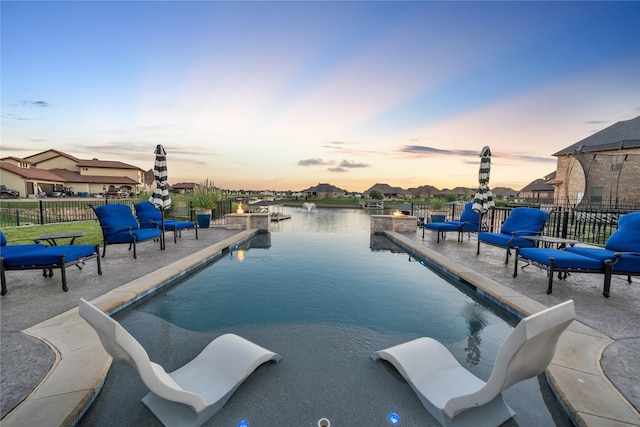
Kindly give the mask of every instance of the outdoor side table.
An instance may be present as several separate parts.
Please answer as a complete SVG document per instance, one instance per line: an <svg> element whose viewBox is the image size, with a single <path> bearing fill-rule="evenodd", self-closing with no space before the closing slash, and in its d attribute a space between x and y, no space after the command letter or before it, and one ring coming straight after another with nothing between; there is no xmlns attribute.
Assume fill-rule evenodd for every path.
<svg viewBox="0 0 640 427"><path fill-rule="evenodd" d="M67 233L42 234L34 239L35 243L40 243L40 241L46 241L49 245L53 246L57 246L57 240L62 239L71 239L68 245L73 245L76 238L85 236L86 232L71 232Z"/></svg>
<svg viewBox="0 0 640 427"><path fill-rule="evenodd" d="M553 248L554 246L559 249L566 247L567 245L572 246L580 242L576 240L569 239L557 237L545 236L531 235L533 236L521 236L521 238L528 240L535 241L536 245L541 244L545 248Z"/></svg>

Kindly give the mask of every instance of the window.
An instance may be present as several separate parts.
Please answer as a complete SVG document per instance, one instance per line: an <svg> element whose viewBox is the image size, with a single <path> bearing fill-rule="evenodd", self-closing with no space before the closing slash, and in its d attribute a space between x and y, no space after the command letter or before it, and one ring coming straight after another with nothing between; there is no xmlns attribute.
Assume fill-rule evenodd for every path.
<svg viewBox="0 0 640 427"><path fill-rule="evenodd" d="M593 187L591 188L590 201L592 203L602 203L603 189L603 187Z"/></svg>
<svg viewBox="0 0 640 427"><path fill-rule="evenodd" d="M612 156L612 160L611 169L613 171L618 171L622 170L623 164L627 157L627 154L617 153Z"/></svg>

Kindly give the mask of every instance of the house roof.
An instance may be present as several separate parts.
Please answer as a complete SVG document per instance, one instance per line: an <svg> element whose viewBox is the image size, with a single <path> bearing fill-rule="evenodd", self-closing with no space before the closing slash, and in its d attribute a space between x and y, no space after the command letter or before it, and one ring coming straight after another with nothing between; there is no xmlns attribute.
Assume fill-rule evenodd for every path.
<svg viewBox="0 0 640 427"><path fill-rule="evenodd" d="M49 153L53 154L47 159L49 159L60 156L63 157L70 159L74 161L78 161L79 159L71 155L54 149L50 149L24 158L26 160L33 163L30 159L40 155Z"/></svg>
<svg viewBox="0 0 640 427"><path fill-rule="evenodd" d="M12 160L21 163L30 163L29 161L23 158L21 158L13 156L7 156L0 159L1 160Z"/></svg>
<svg viewBox="0 0 640 427"><path fill-rule="evenodd" d="M572 154L577 151L583 152L588 152L609 151L624 148L636 148L640 147L640 116L633 119L618 122L560 151L556 152L553 156Z"/></svg>
<svg viewBox="0 0 640 427"><path fill-rule="evenodd" d="M96 158L90 159L80 159L67 153L62 152L54 149L50 149L24 158L22 160L37 164L56 157L64 157L76 163L78 167L110 168L121 169L140 169L140 168L120 161L100 160ZM30 160L38 156L42 156L44 154L50 155L44 160L37 162Z"/></svg>
<svg viewBox="0 0 640 427"><path fill-rule="evenodd" d="M118 161L107 161L95 159L87 160L82 159L78 159L77 163L78 167L89 167L100 168L123 169L140 169L139 167L128 164Z"/></svg>
<svg viewBox="0 0 640 427"><path fill-rule="evenodd" d="M537 179L532 182L520 190L520 192L540 191L553 192L555 187L547 182L550 180L542 179Z"/></svg>
<svg viewBox="0 0 640 427"><path fill-rule="evenodd" d="M22 168L6 162L0 162L0 168L17 175L25 179L30 179L44 181L64 182L73 183L87 183L133 185L137 185L138 182L128 177L122 176L81 175L75 172L64 169L53 169L49 170L34 168Z"/></svg>
<svg viewBox="0 0 640 427"><path fill-rule="evenodd" d="M19 176L25 179L33 179L49 181L65 181L61 177L54 172L47 170L35 168L22 168L12 164L5 162L0 162L0 168Z"/></svg>
<svg viewBox="0 0 640 427"><path fill-rule="evenodd" d="M373 191L377 191L383 194L402 194L409 193L409 191L398 187L393 187L385 183L377 183L373 186L364 192L369 193Z"/></svg>
<svg viewBox="0 0 640 427"><path fill-rule="evenodd" d="M524 187L519 192L539 191L543 191L554 192L554 180L556 176L556 172L554 171L541 178L535 180Z"/></svg>
<svg viewBox="0 0 640 427"><path fill-rule="evenodd" d="M314 192L323 193L340 192L344 192L344 190L330 184L326 183L319 183L317 186L308 188L308 189L302 191L305 192Z"/></svg>
<svg viewBox="0 0 640 427"><path fill-rule="evenodd" d="M180 182L182 183L178 183L171 186L171 188L178 190L179 189L191 190L194 189L197 184L192 182Z"/></svg>

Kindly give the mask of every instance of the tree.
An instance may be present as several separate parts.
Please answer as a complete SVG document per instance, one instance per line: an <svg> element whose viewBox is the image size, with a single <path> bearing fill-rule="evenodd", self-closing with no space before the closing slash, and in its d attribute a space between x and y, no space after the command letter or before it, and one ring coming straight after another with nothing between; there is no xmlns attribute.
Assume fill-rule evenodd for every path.
<svg viewBox="0 0 640 427"><path fill-rule="evenodd" d="M384 197L383 196L381 193L375 190L373 191L371 191L369 195L371 199L383 200Z"/></svg>

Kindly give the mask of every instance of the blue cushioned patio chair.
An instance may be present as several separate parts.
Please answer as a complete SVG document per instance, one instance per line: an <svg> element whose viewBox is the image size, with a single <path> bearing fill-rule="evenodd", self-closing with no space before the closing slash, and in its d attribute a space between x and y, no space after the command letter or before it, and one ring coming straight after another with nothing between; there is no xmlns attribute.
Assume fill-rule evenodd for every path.
<svg viewBox="0 0 640 427"><path fill-rule="evenodd" d="M535 247L535 241L523 238L523 236L528 236L537 235L542 232L548 218L548 213L542 210L533 208L520 207L513 209L503 224L499 233L483 232L478 233L478 239L477 254L480 254L480 244L483 243L504 248L506 248L506 253L505 264L508 264L511 248L520 247Z"/></svg>
<svg viewBox="0 0 640 427"><path fill-rule="evenodd" d="M425 229L437 232L437 243L439 243L441 235L444 239L446 236L446 232L458 232L458 242L462 241L464 232L478 232L480 228L480 215L472 210L473 202L465 203L464 209L459 220L455 221L437 222L432 222L423 224L423 239Z"/></svg>
<svg viewBox="0 0 640 427"><path fill-rule="evenodd" d="M157 209L152 203L145 201L134 205L137 217L140 223L141 228L162 228L162 212ZM181 232L185 230L194 229L196 239L198 239L198 234L197 223L190 221L180 221L173 219L164 218L164 231L173 231L174 243L177 243L177 237L181 237Z"/></svg>
<svg viewBox="0 0 640 427"><path fill-rule="evenodd" d="M5 272L9 270L43 269L43 276L49 278L53 277L53 269L61 269L62 291L68 291L66 279L66 268L75 264L80 270L85 261L96 257L98 274L102 274L101 265L99 257L99 247L90 245L74 245L46 246L42 244L30 244L8 245L5 235L0 231L0 269L1 295L5 295L7 291L6 277Z"/></svg>
<svg viewBox="0 0 640 427"><path fill-rule="evenodd" d="M565 279L568 273L575 272L604 274L603 296L610 297L610 285L612 275L626 275L628 283L631 283L631 276L640 275L640 212L634 212L620 216L618 220L618 229L608 238L604 248L576 246L569 246L563 250L530 248L516 250L517 256L537 266L549 270L548 295L552 292L553 275L554 271L559 273L559 279ZM517 261L514 271L514 278L517 274Z"/></svg>
<svg viewBox="0 0 640 427"><path fill-rule="evenodd" d="M551 295L553 288L553 282L556 271L560 280L566 279L569 273L591 273L604 274L604 278L603 295L608 298L611 278L611 260L601 260L577 254L564 249L538 248L522 248L516 247L513 277L517 277L518 271L518 259L522 259L528 263L521 268L531 265L547 270L548 278L548 287L546 293Z"/></svg>
<svg viewBox="0 0 640 427"><path fill-rule="evenodd" d="M121 244L128 243L130 251L133 247L133 257L137 259L136 243L148 240L158 239L162 245L161 237L162 233L160 229L156 228L141 228L137 220L132 211L130 206L119 204L110 204L96 207L91 206L99 220L102 229L103 237L103 251L102 258L106 253L106 246L113 244Z"/></svg>
<svg viewBox="0 0 640 427"><path fill-rule="evenodd" d="M608 238L604 248L582 247L571 247L566 250L581 255L601 260L611 260L611 275L626 275L628 283L631 283L631 276L636 276L640 275L640 212L633 212L619 217L618 222L618 229Z"/></svg>
<svg viewBox="0 0 640 427"><path fill-rule="evenodd" d="M569 300L522 319L497 352L490 378L485 382L464 368L454 357L444 345L432 338L423 337L375 352L371 357L375 360L382 359L389 361L407 381L429 413L443 426L472 427L501 425L516 414L503 399L502 392L516 383L537 376L546 370L554 355L559 338L575 318L574 302Z"/></svg>

